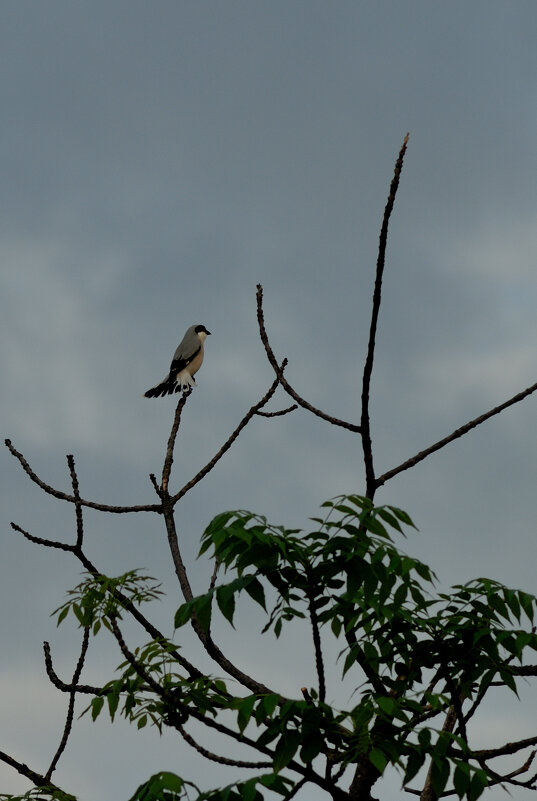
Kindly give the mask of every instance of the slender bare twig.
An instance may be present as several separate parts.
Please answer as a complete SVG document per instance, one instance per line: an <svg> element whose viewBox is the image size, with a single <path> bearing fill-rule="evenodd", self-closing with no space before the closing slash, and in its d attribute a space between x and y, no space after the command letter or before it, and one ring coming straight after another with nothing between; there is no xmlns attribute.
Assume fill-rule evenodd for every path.
<svg viewBox="0 0 537 801"><path fill-rule="evenodd" d="M203 756L212 761L229 766L235 767L257 769L267 768L271 769L273 766L272 762L253 762L233 759L221 756L214 753L205 748L195 741L195 739L186 731L182 725L178 724L173 727L180 733L184 740Z"/></svg>
<svg viewBox="0 0 537 801"><path fill-rule="evenodd" d="M214 642L209 634L200 624L195 615L193 615L191 621L192 626L200 641L209 655L231 676L254 693L264 694L275 692L242 671L231 662ZM179 547L172 504L173 499L167 500L163 497L164 518L168 535L168 540L176 574L186 601L193 601L193 593Z"/></svg>
<svg viewBox="0 0 537 801"><path fill-rule="evenodd" d="M67 793L60 790L60 788L46 780L45 777L40 774L35 772L24 763L19 762L9 755L2 751L0 751L0 760L12 767L21 775L27 778L37 787L44 787L46 786L59 792L63 792L66 797L69 797Z"/></svg>
<svg viewBox="0 0 537 801"><path fill-rule="evenodd" d="M76 688L82 671L89 642L89 626L84 628L82 645L80 654L71 682L72 688L69 695L68 709L62 738L57 750L51 762L45 777L45 781L49 781L65 748L72 729L76 692Z"/></svg>
<svg viewBox="0 0 537 801"><path fill-rule="evenodd" d="M303 777L290 791L281 801L291 801L302 788L308 781L307 777Z"/></svg>
<svg viewBox="0 0 537 801"><path fill-rule="evenodd" d="M87 685L82 685L72 682L68 684L62 681L55 672L53 667L49 643L45 641L43 646L45 661L45 665L48 678L55 687L63 692L69 693L74 692L81 694L89 694L98 696L102 695L106 695L112 692L112 688L106 688Z"/></svg>
<svg viewBox="0 0 537 801"><path fill-rule="evenodd" d="M305 568L308 581L308 589L307 593L308 601L308 609L312 631L316 667L318 682L319 702L324 703L326 695L326 685L324 664L320 636L319 625L316 606L316 596L312 573L310 566L307 564Z"/></svg>
<svg viewBox="0 0 537 801"><path fill-rule="evenodd" d="M260 416L267 417L267 418L281 416L285 415L297 409L298 405L296 404L291 405L291 406L281 410L272 412L268 412L258 411L256 414Z"/></svg>
<svg viewBox="0 0 537 801"><path fill-rule="evenodd" d="M166 493L168 492L169 478L173 462L174 448L181 417L182 411L191 392L182 395L178 402L175 413L174 420L168 441L166 454L163 469L161 487L161 491Z"/></svg>
<svg viewBox="0 0 537 801"><path fill-rule="evenodd" d="M267 392L260 401L252 406L220 449L206 465L170 499L173 505L179 500L205 477L222 457L230 448L254 415L258 414L259 410L268 402L275 392L280 381L278 376ZM282 374L287 364L287 360L284 360L279 368Z"/></svg>
<svg viewBox="0 0 537 801"><path fill-rule="evenodd" d="M19 462L29 478L47 494L64 501L75 504L78 503L83 506L101 511L118 514L137 512L161 512L160 504L154 504L127 506L120 506L103 504L86 500L55 489L40 479L32 469L27 461L21 453L16 450L12 444L10 439L6 439L5 443L11 453Z"/></svg>
<svg viewBox="0 0 537 801"><path fill-rule="evenodd" d="M14 522L11 522L11 528L15 531L21 534L28 540L33 543L41 545L45 547L49 547L75 553L77 549L76 545L71 545L67 543L45 539L31 534Z"/></svg>
<svg viewBox="0 0 537 801"><path fill-rule="evenodd" d="M404 462L398 466L388 471L376 479L375 486L379 487L398 474L408 469L413 467L433 453L443 448L451 442L463 436L470 431L501 412L505 409L523 400L532 394L537 390L537 382L498 406L470 421L454 431L449 435L430 446Z"/></svg>
<svg viewBox="0 0 537 801"><path fill-rule="evenodd" d="M376 487L373 459L369 412L370 388L374 357L378 317L381 303L382 281L385 261L389 221L393 208L409 137L408 133L405 137L397 159L383 218L380 234L372 308L369 338L363 373L361 403L361 427L362 443L366 476L366 493L369 498L373 498Z"/></svg>
<svg viewBox="0 0 537 801"><path fill-rule="evenodd" d="M355 433L360 433L361 430L359 426L329 415L313 406L298 394L289 383L283 375L283 369L279 366L269 341L265 326L263 307L263 291L262 287L259 283L257 286L257 314L260 337L263 344L269 361L282 386L289 395L301 406L317 416L329 422L334 425L342 427Z"/></svg>
<svg viewBox="0 0 537 801"><path fill-rule="evenodd" d="M73 455L67 455L67 460L69 468L75 502L76 526L77 536L76 547L81 549L83 540L83 510L80 502L79 483Z"/></svg>
<svg viewBox="0 0 537 801"><path fill-rule="evenodd" d="M526 738L527 739L507 743L499 748L475 750L471 752L472 757L479 759L486 760L502 756L516 753L525 748L537 745L537 736Z"/></svg>
<svg viewBox="0 0 537 801"><path fill-rule="evenodd" d="M493 779L493 781L489 781L489 787L499 784L508 784L534 790L536 789L537 773L524 782L516 781L515 777L527 772L531 766L535 756L536 751L532 751L525 763L519 768L506 775L499 774L489 766L484 764L484 761L479 762L482 766Z"/></svg>

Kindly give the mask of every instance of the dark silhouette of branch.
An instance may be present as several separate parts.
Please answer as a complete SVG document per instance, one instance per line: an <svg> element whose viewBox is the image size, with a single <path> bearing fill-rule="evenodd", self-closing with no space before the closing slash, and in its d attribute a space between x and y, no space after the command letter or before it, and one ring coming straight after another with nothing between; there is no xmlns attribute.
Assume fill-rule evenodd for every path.
<svg viewBox="0 0 537 801"><path fill-rule="evenodd" d="M34 771L25 764L18 761L9 755L2 751L0 751L0 760L12 767L21 775L27 778L37 787L48 787L59 792L63 792L65 796L69 797L65 791L61 791L58 786L47 781L44 776Z"/></svg>
<svg viewBox="0 0 537 801"><path fill-rule="evenodd" d="M270 694L274 692L267 687L239 669L227 658L200 624L194 614L191 621L193 629L207 652L225 671L253 693L264 694ZM173 499L167 500L163 497L163 513L167 531L170 550L175 569L186 602L192 601L194 597L180 550L179 546L172 505Z"/></svg>
<svg viewBox="0 0 537 801"><path fill-rule="evenodd" d="M94 576L103 575L88 558L81 549L76 546L49 540L32 535L16 524L11 522L12 528L30 541L43 546L71 552L76 556L90 574ZM154 640L166 640L164 636L120 591L114 589L114 596L125 610L141 625ZM175 649L170 652L176 661L187 671L191 678L199 678L204 674L193 665Z"/></svg>
<svg viewBox="0 0 537 801"><path fill-rule="evenodd" d="M431 765L428 771L424 786L420 796L420 801L437 801L438 797L433 788L432 777L432 760ZM447 713L445 719L442 729L443 732L452 732L457 721L457 713L454 707L452 706Z"/></svg>
<svg viewBox="0 0 537 801"><path fill-rule="evenodd" d="M324 703L326 695L326 685L324 664L320 636L319 625L316 604L316 596L312 573L310 566L306 565L305 569L308 582L307 594L308 600L308 611L311 623L315 657L315 661L318 681L319 702Z"/></svg>
<svg viewBox="0 0 537 801"><path fill-rule="evenodd" d="M75 553L77 549L76 545L71 545L67 543L63 543L58 541L54 541L39 537L31 534L14 522L11 522L11 528L15 531L23 535L28 541L47 547L54 548L70 552Z"/></svg>
<svg viewBox="0 0 537 801"><path fill-rule="evenodd" d="M298 394L289 383L283 375L283 369L279 366L268 339L264 320L263 303L263 291L262 287L259 283L257 286L257 314L260 337L263 344L269 361L281 385L285 390L298 404L312 413L336 426L342 427L355 433L360 433L361 430L359 426L329 415L313 406Z"/></svg>
<svg viewBox="0 0 537 801"><path fill-rule="evenodd" d="M282 410L271 412L267 412L259 411L256 413L257 415L267 417L267 418L281 416L285 415L293 411L298 408L298 404L294 404Z"/></svg>
<svg viewBox="0 0 537 801"><path fill-rule="evenodd" d="M384 269L389 221L393 208L398 187L409 136L407 132L397 159L383 218L379 240L379 246L372 306L369 338L366 358L363 373L361 403L361 434L366 476L366 495L372 499L376 488L373 459L369 412L370 386L373 367L378 317L381 303L382 281Z"/></svg>
<svg viewBox="0 0 537 801"><path fill-rule="evenodd" d="M166 493L168 492L169 478L173 461L174 448L182 412L187 400L191 393L190 392L182 395L177 405L173 423L168 442L162 476L161 491Z"/></svg>
<svg viewBox="0 0 537 801"><path fill-rule="evenodd" d="M81 549L83 540L83 513L80 501L79 484L73 455L68 455L67 458L71 479L73 491L73 495L75 499L75 504L76 524L77 538L76 547Z"/></svg>
<svg viewBox="0 0 537 801"><path fill-rule="evenodd" d="M505 409L523 400L537 390L537 382L498 406L474 419L452 432L451 434L435 443L398 466L388 471L376 479L375 486L378 487L384 484L396 475L408 469L413 467L433 453L443 448L451 442L463 436L470 431L501 412Z"/></svg>
<svg viewBox="0 0 537 801"><path fill-rule="evenodd" d="M74 692L81 694L89 694L98 696L102 695L106 695L112 692L112 688L106 688L87 685L81 685L73 681L69 684L62 681L55 672L53 667L49 643L45 641L43 645L45 664L47 675L52 684L58 689L63 692L69 693Z"/></svg>
<svg viewBox="0 0 537 801"><path fill-rule="evenodd" d="M283 797L283 801L291 801L295 796L309 780L305 776L297 783L287 795Z"/></svg>
<svg viewBox="0 0 537 801"><path fill-rule="evenodd" d="M195 741L193 737L187 732L182 725L178 724L174 728L180 733L184 740L203 756L212 761L229 766L235 767L257 769L272 768L272 762L253 762L233 759L221 756L214 753L205 748Z"/></svg>
<svg viewBox="0 0 537 801"><path fill-rule="evenodd" d="M86 500L55 489L40 479L32 469L27 461L21 453L16 450L12 444L10 439L6 439L5 443L10 452L19 462L29 478L47 494L64 501L101 511L117 514L136 512L160 512L160 505L152 504L128 506L121 506L102 504Z"/></svg>
<svg viewBox="0 0 537 801"><path fill-rule="evenodd" d="M274 753L266 746L262 745L248 737L243 733L239 733L198 711L195 707L178 703L177 699L171 698L172 703L178 706L179 711L183 711L209 727L241 743L249 746L273 759ZM109 622L114 635L125 658L133 668L139 677L143 679L160 698L167 698L168 694L152 677L136 659L127 646L115 618L111 617ZM309 765L305 767L292 760L287 764L288 768L297 772L311 782L316 784L329 792L334 798L342 800L346 799L346 794L334 787L322 777L316 774ZM176 728L177 724L172 724Z"/></svg>
<svg viewBox="0 0 537 801"><path fill-rule="evenodd" d="M536 787L537 777L537 773L525 782L517 781L513 778L528 771L534 759L536 752L532 751L526 761L521 767L506 775L499 774L491 769L490 766L486 766L489 772L495 779L495 781L489 783L489 787L495 784L509 784L522 787L533 790L537 789Z"/></svg>
<svg viewBox="0 0 537 801"><path fill-rule="evenodd" d="M171 502L173 506L179 500L205 477L213 468L222 457L230 448L236 440L241 432L251 420L254 415L258 414L260 409L268 402L275 392L280 381L278 376L267 392L260 401L252 406L220 449L213 457L181 490L171 497ZM278 369L282 375L287 363L286 358Z"/></svg>
<svg viewBox="0 0 537 801"><path fill-rule="evenodd" d="M497 748L476 750L472 751L472 757L481 760L486 760L502 756L516 753L525 748L537 745L537 736L526 738L527 739L507 743L504 745Z"/></svg>
<svg viewBox="0 0 537 801"><path fill-rule="evenodd" d="M66 746L72 729L76 691L76 687L82 671L89 642L89 627L85 627L80 655L72 678L72 689L70 690L68 708L63 735L61 741L45 776L45 781L48 783Z"/></svg>

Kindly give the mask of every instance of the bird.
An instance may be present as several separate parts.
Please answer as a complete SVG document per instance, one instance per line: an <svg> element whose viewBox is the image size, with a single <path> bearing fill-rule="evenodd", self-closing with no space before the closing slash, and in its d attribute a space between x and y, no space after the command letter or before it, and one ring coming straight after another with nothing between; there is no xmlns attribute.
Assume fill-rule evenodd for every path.
<svg viewBox="0 0 537 801"><path fill-rule="evenodd" d="M163 396L179 392L189 393L196 384L194 376L201 366L204 356L204 341L210 333L203 324L189 326L174 354L171 364L169 373L164 380L144 393L144 397L150 398Z"/></svg>

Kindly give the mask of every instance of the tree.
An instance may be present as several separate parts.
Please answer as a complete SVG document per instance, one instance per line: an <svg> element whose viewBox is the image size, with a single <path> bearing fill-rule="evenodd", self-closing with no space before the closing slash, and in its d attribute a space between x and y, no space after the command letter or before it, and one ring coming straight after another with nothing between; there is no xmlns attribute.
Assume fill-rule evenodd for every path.
<svg viewBox="0 0 537 801"><path fill-rule="evenodd" d="M537 383L475 419L381 476L375 473L369 417L370 389L389 224L408 142L407 135L399 153L381 227L368 348L363 369L360 424L340 420L309 404L285 378L286 360L277 361L266 330L261 285L257 289L257 313L260 337L276 378L266 393L247 413L213 458L178 491L169 489L175 444L188 394L178 400L160 479L150 476L158 501L140 506L109 506L82 497L73 455L67 457L72 489L68 494L45 483L8 439L5 443L30 479L48 494L74 506L77 532L72 545L38 536L13 523L13 529L37 545L69 552L85 567L85 577L56 611L58 624L73 614L82 631L82 643L74 674L68 682L56 675L49 644L43 644L48 679L69 699L63 735L46 773L40 774L1 751L0 758L32 781L37 789L19 798L68 799L75 797L53 783L52 776L71 734L77 696L89 698L87 710L94 719L107 712L112 720L122 715L140 728L150 723L162 730L167 726L209 761L247 771L245 781L206 791L172 772L157 773L140 786L131 801L184 798L259 801L269 792L289 801L312 784L336 801L372 801L376 782L388 768L399 770L404 791L429 801L451 794L472 801L496 784L537 789L537 775L530 772L537 736L482 750L469 734L469 721L481 711L484 700L499 686L516 693L519 680L537 674L537 665L523 660L537 645L534 622L537 598L482 577L444 593L436 590L434 574L428 566L402 552L396 544L414 525L409 515L398 507L374 505L376 490L392 478L537 390ZM251 512L231 511L217 515L202 534L200 554L213 560L214 568L208 591L194 596L178 538L175 513L182 498L212 471L255 415L278 417L300 408L361 438L366 479L365 492L326 501L308 531L288 529ZM182 600L173 617L176 631L189 624L220 675L226 673L230 682L202 669L154 625L140 607L160 596L158 582L136 570L111 578L89 559L84 544L84 509L118 514L151 513L162 516ZM309 628L317 678L316 687L299 687L296 697L288 697L249 674L218 645L212 619L220 612L219 625L233 625L238 601L256 604L267 617L263 633L278 636L290 621L302 620ZM82 671L91 639L105 630L115 639L123 661L115 677L102 687L82 684ZM326 700L326 639L340 642L343 674L352 678L356 690L351 708L336 708ZM278 386L292 398L293 405L278 411L265 411ZM137 622L146 642L134 645L126 640L123 623L128 617ZM219 735L222 747L211 751L189 724ZM506 774L496 767L498 757L520 753L520 766ZM240 745L241 759L225 756L226 741Z"/></svg>

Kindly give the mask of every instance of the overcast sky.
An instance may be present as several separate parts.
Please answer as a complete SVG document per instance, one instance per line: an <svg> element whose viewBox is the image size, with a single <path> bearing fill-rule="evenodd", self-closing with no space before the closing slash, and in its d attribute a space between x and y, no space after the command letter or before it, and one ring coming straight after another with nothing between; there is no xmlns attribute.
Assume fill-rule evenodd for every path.
<svg viewBox="0 0 537 801"><path fill-rule="evenodd" d="M289 359L288 378L302 395L331 414L357 421L379 227L396 156L407 130L411 137L391 227L372 393L372 434L377 471L384 472L537 380L537 183L537 7L534 1L415 2L286 0L187 2L16 1L0 7L1 175L1 255L0 326L2 429L46 481L67 490L66 453L75 453L83 496L115 504L154 502L148 473L159 470L176 401L144 399L142 393L164 376L176 345L189 325L203 322L212 333L197 388L184 413L172 479L178 488L207 461L273 379L255 327L255 286L264 286L266 321L276 354ZM536 593L537 398L528 399L386 485L376 500L405 507L421 529L403 547L432 565L445 586L485 575ZM39 771L45 770L61 736L66 700L47 682L40 643L50 640L58 672L68 681L77 659L79 633L67 622L58 631L49 614L79 579L80 568L66 553L43 551L13 534L12 519L36 535L73 541L73 510L39 493L6 451L1 458L2 601L0 679L0 748ZM359 440L300 411L283 418L254 420L210 477L187 497L178 512L186 559L194 560L200 533L215 513L229 508L253 508L277 523L304 526L323 500L339 493L365 491ZM54 778L83 801L127 799L152 772L166 768L211 787L233 781L175 739L82 719ZM153 613L166 631L179 601L160 520L141 515L124 519L87 513L86 531L88 554L103 572L118 574L139 565L165 581L169 599ZM221 640L261 679L296 697L296 660L309 670L309 640L298 631L283 645L248 646L260 623L247 617L234 639L222 625ZM476 729L483 747L536 734L535 693L512 707L502 700ZM103 683L121 659L102 639L82 679ZM23 791L29 784L0 763L0 792ZM204 589L209 566L198 562L191 569L196 591ZM340 699L336 667L330 675L328 697ZM271 408L288 405L280 393Z"/></svg>

